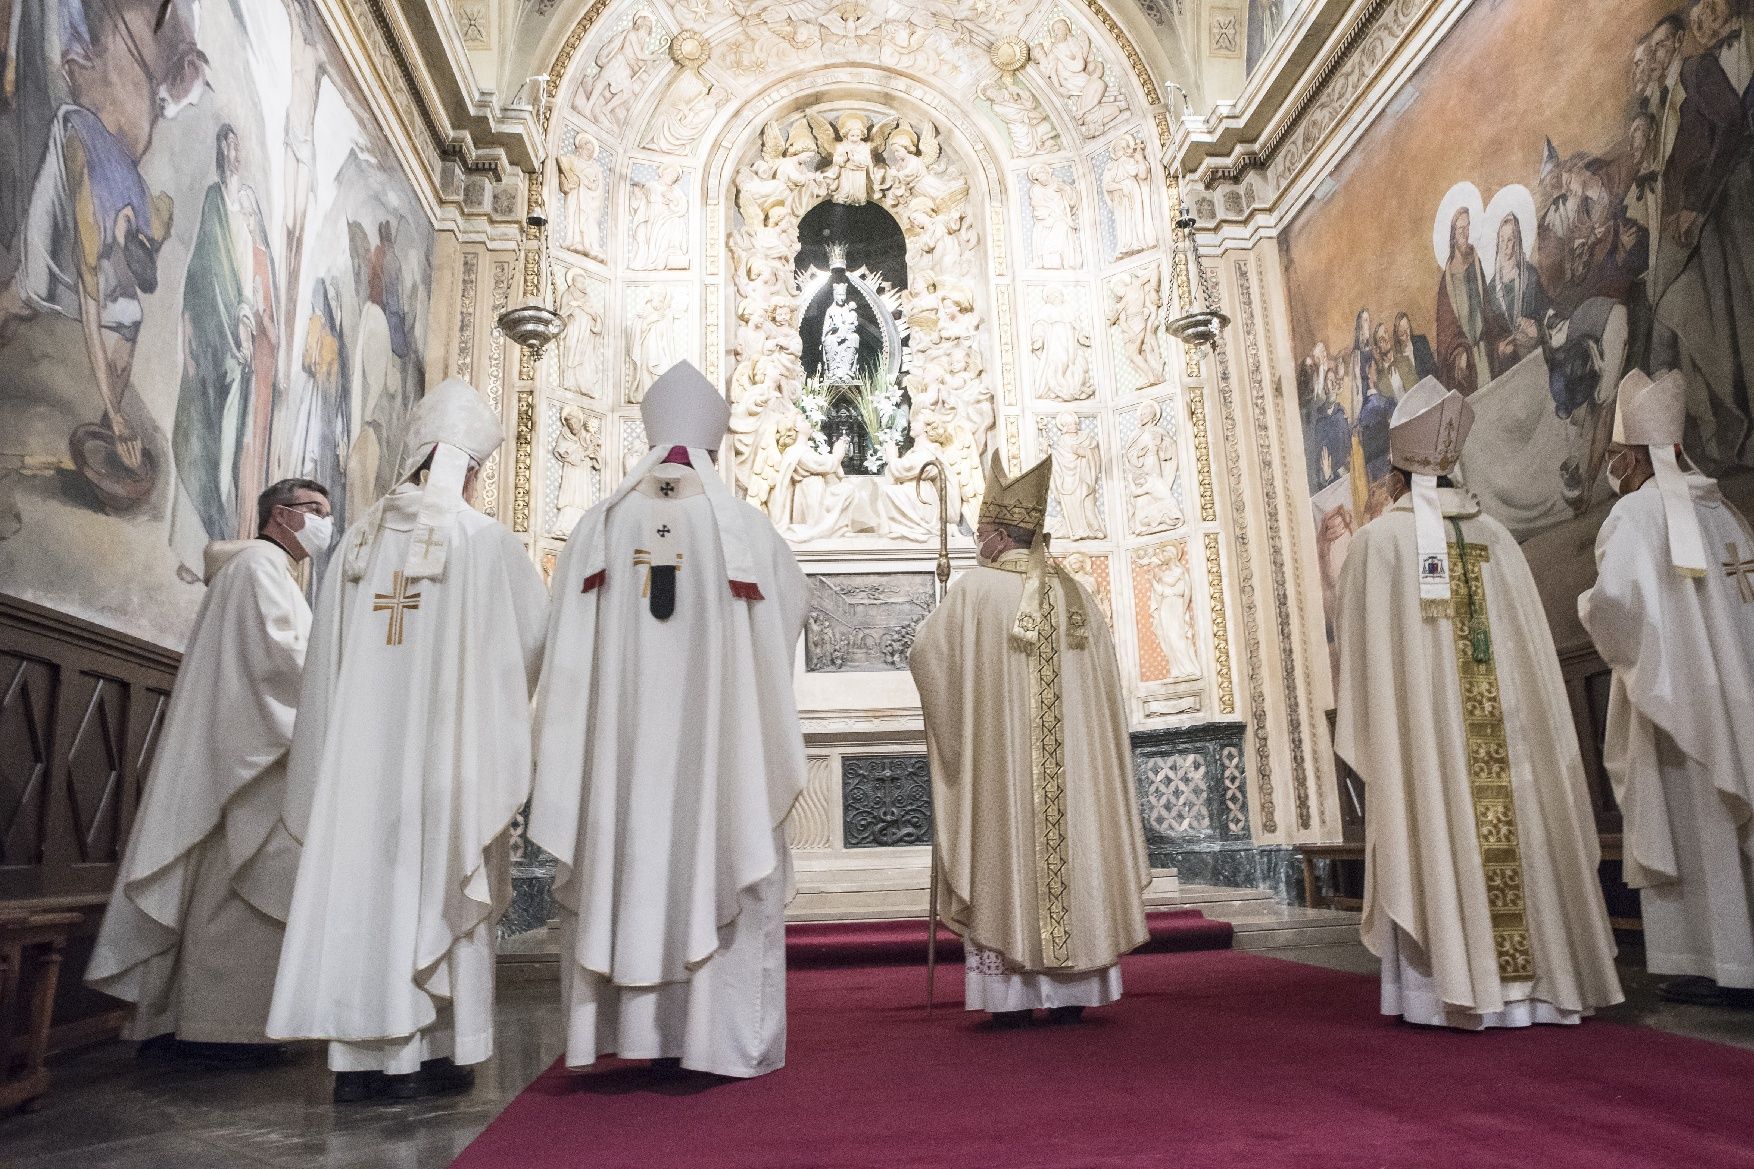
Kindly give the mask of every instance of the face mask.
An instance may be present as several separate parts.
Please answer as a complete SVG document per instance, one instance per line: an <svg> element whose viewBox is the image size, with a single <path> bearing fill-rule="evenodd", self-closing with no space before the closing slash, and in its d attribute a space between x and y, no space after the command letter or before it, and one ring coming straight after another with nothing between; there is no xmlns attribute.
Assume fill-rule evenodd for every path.
<svg viewBox="0 0 1754 1169"><path fill-rule="evenodd" d="M316 556L326 551L330 546L333 535L333 520L329 517L306 514L303 525L295 534L295 538L310 556Z"/></svg>
<svg viewBox="0 0 1754 1169"><path fill-rule="evenodd" d="M1606 468L1606 475L1612 491L1617 495L1624 495L1623 486L1625 480L1625 475L1615 473L1614 466L1618 459L1610 460Z"/></svg>
<svg viewBox="0 0 1754 1169"><path fill-rule="evenodd" d="M977 553L981 559L991 561L999 555L1001 547L1006 538L1003 532L994 532L981 542L977 549Z"/></svg>

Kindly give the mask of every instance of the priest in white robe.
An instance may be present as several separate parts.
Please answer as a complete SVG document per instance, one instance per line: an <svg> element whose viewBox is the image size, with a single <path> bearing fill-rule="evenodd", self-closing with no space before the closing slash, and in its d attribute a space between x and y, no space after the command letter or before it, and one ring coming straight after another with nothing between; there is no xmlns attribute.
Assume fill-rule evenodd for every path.
<svg viewBox="0 0 1754 1169"><path fill-rule="evenodd" d="M1390 424L1395 505L1355 535L1342 571L1338 614L1337 751L1363 779L1366 792L1366 872L1362 940L1382 963L1382 1012L1415 1023L1469 1029L1577 1022L1595 1009L1621 1001L1614 946L1598 881L1599 844L1559 663L1529 567L1513 537L1466 491L1447 485L1474 416L1465 398L1426 377L1401 401Z"/></svg>
<svg viewBox="0 0 1754 1169"><path fill-rule="evenodd" d="M426 394L410 417L401 483L349 530L327 573L319 600L289 770L284 826L303 846L269 1024L272 1037L327 1040L338 1102L466 1090L493 1043L495 925L509 898L505 833L530 790L530 702L540 658L544 588L529 555L508 529L467 505L478 468L502 441L499 418L466 382L450 378Z"/></svg>
<svg viewBox="0 0 1754 1169"><path fill-rule="evenodd" d="M933 788L935 849L945 922L965 940L965 1008L990 1012L1000 1028L1026 1025L1040 1008L1051 1022L1076 1022L1086 1009L1118 1000L1122 990L1118 959L1148 938L1142 895L1151 880L1132 769L1123 691L1113 641L1093 599L1078 582L1048 559L1045 526L1051 459L1008 479L995 451L988 471L977 531L979 565L963 574L918 629L909 664L921 695Z"/></svg>
<svg viewBox="0 0 1754 1169"><path fill-rule="evenodd" d="M285 1051L267 1041L266 1026L285 918L285 893L297 868L297 851L283 834L276 834L286 791L286 756L291 741L311 617L299 577L300 563L328 548L332 529L327 490L315 481L289 478L271 486L258 497L258 539L209 543L205 552L207 587L171 696L163 732L85 978L92 987L136 1005L125 1037L147 1041L141 1054L160 1053L212 1063L250 1063L277 1060Z"/></svg>
<svg viewBox="0 0 1754 1169"><path fill-rule="evenodd" d="M1606 472L1620 497L1597 536L1598 581L1578 600L1581 620L1612 671L1604 760L1624 817L1624 879L1641 892L1646 964L1653 973L1682 976L1660 988L1665 998L1692 1003L1754 1005L1754 720L1754 529L1721 494L1715 481L1680 463L1678 453L1686 418L1685 380L1675 371L1654 382L1635 370L1622 382Z"/></svg>
<svg viewBox="0 0 1754 1169"><path fill-rule="evenodd" d="M537 718L538 763L528 834L558 860L553 896L562 921L561 992L567 1021L566 1064L581 1069L607 1053L731 1077L752 1077L782 1067L785 1053L784 910L792 874L782 824L805 782L805 755L793 688L794 663L805 616L804 579L791 551L762 512L733 497L713 465L730 419L726 399L686 361L664 373L642 398L642 418L652 448L611 495L585 514L556 566Z"/></svg>

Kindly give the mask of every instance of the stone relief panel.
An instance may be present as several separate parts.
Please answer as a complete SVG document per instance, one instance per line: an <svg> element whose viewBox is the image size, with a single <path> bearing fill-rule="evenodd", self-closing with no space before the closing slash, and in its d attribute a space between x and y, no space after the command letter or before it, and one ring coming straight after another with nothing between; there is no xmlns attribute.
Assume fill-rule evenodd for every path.
<svg viewBox="0 0 1754 1169"><path fill-rule="evenodd" d="M624 19L608 24L588 51L590 64L575 91L571 103L574 113L615 134L622 132L641 89L657 74L665 56L666 30L653 7L642 6L629 12Z"/></svg>
<svg viewBox="0 0 1754 1169"><path fill-rule="evenodd" d="M1023 196L1025 235L1029 245L1027 252L1029 264L1036 269L1052 271L1078 270L1084 266L1084 246L1088 237L1083 229L1082 204L1074 168L1070 163L1055 164L1041 162L1033 165L1019 177L1017 185Z"/></svg>
<svg viewBox="0 0 1754 1169"><path fill-rule="evenodd" d="M617 480L625 477L649 450L641 420L637 416L621 418L620 423L620 440L619 447L621 466L620 475Z"/></svg>
<svg viewBox="0 0 1754 1169"><path fill-rule="evenodd" d="M1145 536L1180 529L1185 522L1179 452L1170 401L1153 399L1119 413L1120 477L1125 496L1129 529L1134 536Z"/></svg>
<svg viewBox="0 0 1754 1169"><path fill-rule="evenodd" d="M1125 259L1150 249L1158 242L1152 215L1154 175L1144 140L1129 132L1120 137L1107 149L1098 154L1095 161L1101 195L1098 205L1098 223L1105 263Z"/></svg>
<svg viewBox="0 0 1754 1169"><path fill-rule="evenodd" d="M995 71L979 88L979 105L1001 129L1010 146L1013 157L1022 159L1060 150L1061 142L1048 116L1034 93L1020 82L1014 73Z"/></svg>
<svg viewBox="0 0 1754 1169"><path fill-rule="evenodd" d="M634 403L641 401L646 388L678 360L694 356L692 324L695 290L692 284L672 282L624 285L626 402Z"/></svg>
<svg viewBox="0 0 1754 1169"><path fill-rule="evenodd" d="M1030 395L1039 401L1068 402L1088 400L1096 394L1096 375L1093 367L1094 345L1089 319L1087 291L1079 284L1027 285L1024 298L1026 321L1025 331L1030 355L1028 384Z"/></svg>
<svg viewBox="0 0 1754 1169"><path fill-rule="evenodd" d="M820 673L905 671L917 628L934 605L934 577L929 573L881 574L822 574L809 577L809 605L805 629L805 670Z"/></svg>
<svg viewBox="0 0 1754 1169"><path fill-rule="evenodd" d="M847 848L889 847L927 845L932 840L932 791L926 755L892 755L843 756L842 765L844 843Z"/></svg>
<svg viewBox="0 0 1754 1169"><path fill-rule="evenodd" d="M606 242L609 217L609 194L615 167L615 152L586 130L571 124L564 127L555 157L555 175L558 198L558 222L552 238L562 248L599 261L607 260Z"/></svg>
<svg viewBox="0 0 1754 1169"><path fill-rule="evenodd" d="M1105 621L1111 630L1115 629L1112 578L1112 560L1108 554L1080 551L1073 551L1053 556L1054 561L1091 593Z"/></svg>
<svg viewBox="0 0 1754 1169"><path fill-rule="evenodd" d="M1071 112L1081 133L1087 138L1094 138L1112 128L1129 114L1126 100L1091 39L1070 16L1056 6L1048 15L1042 37L1032 46L1032 58Z"/></svg>
<svg viewBox="0 0 1754 1169"><path fill-rule="evenodd" d="M1155 262L1114 275L1104 282L1105 324L1117 392L1128 393L1152 388L1166 381L1164 332L1162 326L1164 303L1164 280L1162 266Z"/></svg>
<svg viewBox="0 0 1754 1169"><path fill-rule="evenodd" d="M645 272L684 271L691 267L693 252L690 225L690 194L689 171L673 163L634 162L630 169L627 247L625 258L628 269Z"/></svg>
<svg viewBox="0 0 1754 1169"><path fill-rule="evenodd" d="M567 327L554 351L557 381L561 388L589 397L606 397L609 384L610 337L608 329L608 310L609 286L607 281L580 268L556 265L555 280L558 291L556 309Z"/></svg>
<svg viewBox="0 0 1754 1169"><path fill-rule="evenodd" d="M544 523L539 531L550 538L565 539L585 513L604 493L603 474L605 419L601 414L558 399L550 399L546 404L543 433L548 439L550 457L544 463Z"/></svg>
<svg viewBox="0 0 1754 1169"><path fill-rule="evenodd" d="M1195 620L1195 581L1186 540L1169 540L1130 551L1135 623L1138 636L1140 681L1146 685L1197 679L1203 674Z"/></svg>
<svg viewBox="0 0 1754 1169"><path fill-rule="evenodd" d="M730 99L727 88L713 85L696 70L684 70L679 72L662 99L641 144L647 149L658 153L677 156L691 156L697 151L702 136Z"/></svg>
<svg viewBox="0 0 1754 1169"><path fill-rule="evenodd" d="M1104 458L1097 416L1063 411L1036 418L1039 451L1053 456L1048 515L1048 530L1057 538L1072 540L1101 540L1109 536L1105 518Z"/></svg>
<svg viewBox="0 0 1754 1169"><path fill-rule="evenodd" d="M807 760L807 780L784 824L788 844L793 850L822 851L834 848L833 819L831 812L832 760L827 756L811 755Z"/></svg>

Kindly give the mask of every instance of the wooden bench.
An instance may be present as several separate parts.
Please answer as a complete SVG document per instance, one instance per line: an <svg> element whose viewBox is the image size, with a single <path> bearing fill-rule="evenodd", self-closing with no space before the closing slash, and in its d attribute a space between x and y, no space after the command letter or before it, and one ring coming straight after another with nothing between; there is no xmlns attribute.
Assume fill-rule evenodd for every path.
<svg viewBox="0 0 1754 1169"><path fill-rule="evenodd" d="M44 1065L50 1046L51 1024L63 955L70 936L86 916L75 910L14 905L0 908L0 1111L31 1107L48 1091L49 1075Z"/></svg>

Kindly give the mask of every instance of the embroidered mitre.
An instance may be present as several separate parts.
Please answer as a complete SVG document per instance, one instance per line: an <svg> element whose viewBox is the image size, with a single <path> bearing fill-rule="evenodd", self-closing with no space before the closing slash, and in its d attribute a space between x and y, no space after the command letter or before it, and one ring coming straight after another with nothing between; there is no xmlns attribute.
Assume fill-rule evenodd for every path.
<svg viewBox="0 0 1754 1169"><path fill-rule="evenodd" d="M1672 566L1681 576L1698 579L1706 575L1703 534L1685 474L1681 471L1675 449L1682 441L1686 421L1685 378L1677 369L1653 380L1636 368L1626 375L1618 387L1612 442L1624 446L1645 446L1649 452L1657 486L1664 507Z"/></svg>
<svg viewBox="0 0 1754 1169"><path fill-rule="evenodd" d="M1035 466L1013 478L1007 476L999 453L995 450L992 454L987 471L983 498L979 513L979 521L1018 527L1039 533L1044 529L1052 468L1052 456L1045 457Z"/></svg>
<svg viewBox="0 0 1754 1169"><path fill-rule="evenodd" d="M1449 474L1458 461L1475 415L1472 407L1462 395L1449 389L1433 377L1426 376L1400 400L1390 421L1391 464L1409 474L1414 513L1421 611L1428 618L1448 618L1451 594L1448 548L1436 481L1437 477Z"/></svg>

